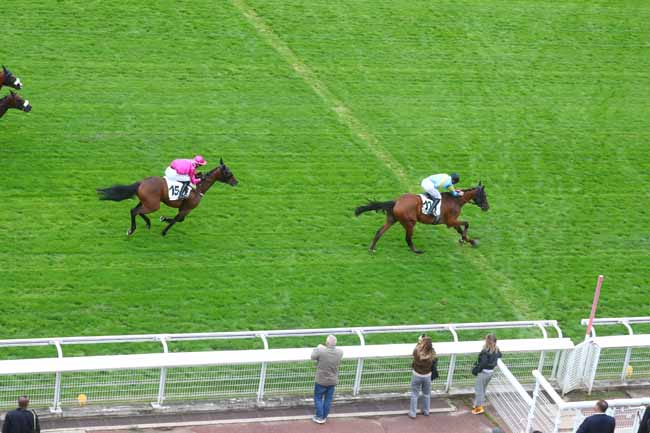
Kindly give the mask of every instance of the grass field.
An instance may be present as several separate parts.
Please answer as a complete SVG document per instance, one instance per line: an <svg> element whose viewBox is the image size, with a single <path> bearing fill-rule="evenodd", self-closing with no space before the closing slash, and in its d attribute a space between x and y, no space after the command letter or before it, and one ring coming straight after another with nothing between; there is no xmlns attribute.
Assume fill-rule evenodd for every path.
<svg viewBox="0 0 650 433"><path fill-rule="evenodd" d="M29 115L12 110L0 122L0 162L4 172L0 216L0 338L159 332L177 332L557 318L569 336L580 336L579 318L587 316L597 274L606 274L599 316L648 316L650 218L646 188L650 185L650 55L650 8L644 1L598 2L409 1L361 0L348 2L235 0L219 2L7 1L2 15L13 31L3 33L0 60L24 81L22 93L35 107ZM477 250L458 246L456 233L441 227L416 226L415 243L427 253L417 257L407 250L401 226L390 229L371 256L366 249L384 216L370 214L355 218L352 210L369 198L389 200L406 191L418 191L420 179L438 171L460 171L465 188L483 179L492 209L484 214L471 205L463 213L481 244ZM162 239L158 215L174 215L173 209L160 209L150 233L142 225L132 238L125 237L132 202L98 202L94 189L162 173L171 159L202 153L213 167L222 156L241 182L237 188L215 185L198 209Z"/></svg>

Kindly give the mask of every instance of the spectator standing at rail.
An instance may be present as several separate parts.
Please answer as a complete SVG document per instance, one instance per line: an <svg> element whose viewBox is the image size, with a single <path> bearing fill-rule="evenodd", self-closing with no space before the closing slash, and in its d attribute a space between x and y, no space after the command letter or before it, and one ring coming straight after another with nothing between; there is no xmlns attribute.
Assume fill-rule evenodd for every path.
<svg viewBox="0 0 650 433"><path fill-rule="evenodd" d="M27 396L21 396L18 400L18 408L9 412L6 414L2 429L2 433L40 433L40 425L38 417L35 411L28 409L29 399Z"/></svg>
<svg viewBox="0 0 650 433"><path fill-rule="evenodd" d="M650 406L646 407L646 408L642 419L637 433L650 433Z"/></svg>
<svg viewBox="0 0 650 433"><path fill-rule="evenodd" d="M485 338L485 343L472 370L472 375L473 373L476 377L474 406L472 410L472 414L480 414L484 413L484 407L486 391L487 386L492 377L494 369L496 368L498 359L501 358L501 353L498 348L497 344L497 337L493 334L488 334Z"/></svg>
<svg viewBox="0 0 650 433"><path fill-rule="evenodd" d="M314 393L315 415L312 419L315 423L324 424L330 411L331 404L336 386L338 383L338 372L343 354L342 350L336 348L337 338L333 335L329 335L326 340L326 347L321 344L311 352L311 359L317 361Z"/></svg>
<svg viewBox="0 0 650 433"><path fill-rule="evenodd" d="M595 405L594 408L595 413L584 420L576 432L577 433L614 433L615 429L615 418L612 417L606 414L608 407L608 403L604 400L598 400Z"/></svg>
<svg viewBox="0 0 650 433"><path fill-rule="evenodd" d="M432 380L438 377L437 368L437 357L433 347L431 338L423 334L419 338L416 346L413 351L411 390L411 395L409 417L415 420L417 410L419 394L421 390L423 396L422 407L422 414L427 417L430 412L431 386Z"/></svg>

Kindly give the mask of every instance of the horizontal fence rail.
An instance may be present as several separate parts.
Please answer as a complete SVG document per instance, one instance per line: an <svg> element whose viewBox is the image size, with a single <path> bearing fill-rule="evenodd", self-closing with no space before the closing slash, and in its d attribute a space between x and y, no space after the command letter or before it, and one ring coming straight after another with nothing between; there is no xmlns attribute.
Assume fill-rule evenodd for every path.
<svg viewBox="0 0 650 433"><path fill-rule="evenodd" d="M590 332L592 337L596 337L596 333L595 326L604 326L621 325L625 327L628 331L629 335L634 335L633 329L631 325L650 324L650 316L642 316L644 317L612 318L601 318L593 320L592 327ZM589 319L581 319L581 326L588 326Z"/></svg>
<svg viewBox="0 0 650 433"><path fill-rule="evenodd" d="M166 334L99 337L70 337L42 339L0 340L0 348L9 348L53 345L58 353L56 358L12 359L0 361L0 407L12 407L18 394L29 394L34 407L50 407L54 412L80 405L104 405L114 403L151 403L155 406L174 401L236 399L259 403L270 399L291 397L304 398L311 394L314 382L314 364L310 359L311 347L269 348L270 338L323 336L328 334L356 336L358 345L342 345L344 356L341 366L337 394L343 396L360 396L381 393L407 393L410 381L413 344L366 344L366 336L373 334L412 333L414 338L421 332L447 332L451 341L433 343L439 357L440 378L434 383L434 392L446 393L469 388L474 383L471 367L483 344L483 340L459 341L459 331L536 328L542 333L540 338L503 339L499 341L500 348L508 358L514 375L523 383L533 383L532 369L539 369L552 376L556 369L561 353L573 349L573 343L563 335L556 321L530 321L382 327L340 328L188 334ZM71 345L123 343L139 343L160 342L161 353L65 357L62 346ZM222 350L170 352L168 343L201 340L232 340L237 339L260 339L263 349ZM557 337L548 337L548 327Z"/></svg>

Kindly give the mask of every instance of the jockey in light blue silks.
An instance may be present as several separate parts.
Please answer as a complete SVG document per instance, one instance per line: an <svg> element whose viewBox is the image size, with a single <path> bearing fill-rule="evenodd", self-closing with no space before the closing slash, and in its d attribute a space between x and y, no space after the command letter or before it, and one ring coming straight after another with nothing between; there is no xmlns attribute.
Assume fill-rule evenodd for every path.
<svg viewBox="0 0 650 433"><path fill-rule="evenodd" d="M441 197L440 190L448 190L454 196L463 196L463 191L455 189L454 185L458 183L460 179L459 175L456 173L447 174L443 173L432 175L422 180L421 185L422 187L431 198L435 200L440 200Z"/></svg>

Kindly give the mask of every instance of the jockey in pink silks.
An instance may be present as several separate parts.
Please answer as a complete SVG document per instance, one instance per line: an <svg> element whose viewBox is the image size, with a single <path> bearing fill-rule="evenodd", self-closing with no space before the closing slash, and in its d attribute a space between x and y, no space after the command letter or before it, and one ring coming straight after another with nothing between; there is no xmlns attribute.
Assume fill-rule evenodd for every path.
<svg viewBox="0 0 650 433"><path fill-rule="evenodd" d="M190 183L193 187L201 181L196 176L196 167L207 165L205 160L202 156L198 155L191 159L177 159L171 162L170 166L165 169L165 177L171 180L183 182L186 186L184 189L186 193L181 195L186 198L189 194L187 187Z"/></svg>

